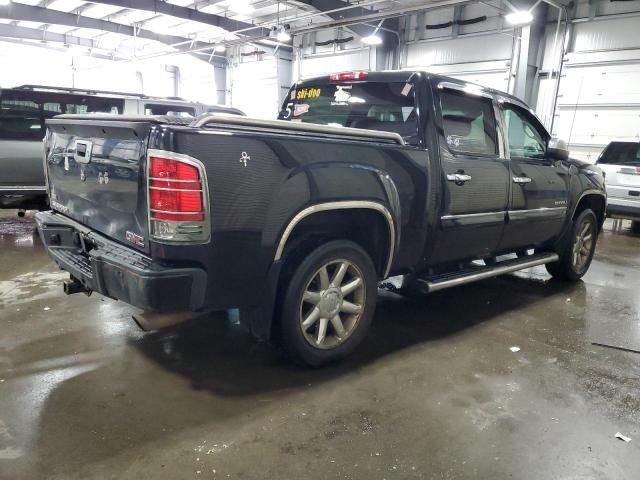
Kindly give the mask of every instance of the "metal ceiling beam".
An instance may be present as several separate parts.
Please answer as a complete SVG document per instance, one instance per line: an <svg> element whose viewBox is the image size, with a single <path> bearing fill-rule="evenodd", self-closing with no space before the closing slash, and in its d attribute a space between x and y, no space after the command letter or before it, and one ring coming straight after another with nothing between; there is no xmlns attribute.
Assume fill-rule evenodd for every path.
<svg viewBox="0 0 640 480"><path fill-rule="evenodd" d="M95 40L70 35L55 33L40 29L36 29L14 25L4 24L0 24L0 37L33 40L44 42L52 42L63 43L67 45L76 45L88 48L97 48Z"/></svg>
<svg viewBox="0 0 640 480"><path fill-rule="evenodd" d="M199 11L192 8L184 7L158 0L91 0L92 3L97 3L110 5L137 10L143 10L201 23L221 28L227 31L233 31L247 29L253 26L252 24L217 15ZM242 34L251 37L265 37L269 35L269 29L263 28L254 28Z"/></svg>
<svg viewBox="0 0 640 480"><path fill-rule="evenodd" d="M183 37L156 33L149 30L141 29L135 30L133 26L117 23L50 9L12 2L7 6L0 6L0 17L13 20L37 22L53 25L63 25L78 28L84 28L119 34L132 37L135 36L169 45L187 41L187 43L190 39ZM196 42L205 45L205 42Z"/></svg>
<svg viewBox="0 0 640 480"><path fill-rule="evenodd" d="M37 22L53 25L63 25L78 28L86 28L133 37L156 41L166 45L173 45L178 50L188 50L192 48L213 47L215 46L205 42L193 41L188 38L177 36L157 33L147 30L113 22L50 9L12 2L7 6L0 6L0 18L5 18L13 20ZM100 43L94 41L95 46Z"/></svg>

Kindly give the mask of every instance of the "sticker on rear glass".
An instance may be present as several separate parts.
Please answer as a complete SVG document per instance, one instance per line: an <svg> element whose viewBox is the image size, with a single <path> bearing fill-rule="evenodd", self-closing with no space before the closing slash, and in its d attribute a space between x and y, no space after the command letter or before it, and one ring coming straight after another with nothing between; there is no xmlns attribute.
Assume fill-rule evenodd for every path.
<svg viewBox="0 0 640 480"><path fill-rule="evenodd" d="M351 91L354 86L342 86L338 85L334 94L334 102L331 103L332 106L337 105L348 105L351 98Z"/></svg>
<svg viewBox="0 0 640 480"><path fill-rule="evenodd" d="M406 83L401 92L402 95L404 96L408 96L411 92L413 87L412 84L408 83Z"/></svg>
<svg viewBox="0 0 640 480"><path fill-rule="evenodd" d="M296 94L296 99L299 100L303 100L309 98L317 98L321 96L321 89L319 88L304 88L299 90L298 90Z"/></svg>
<svg viewBox="0 0 640 480"><path fill-rule="evenodd" d="M293 115L295 116L299 116L304 114L308 112L310 107L309 104L298 104L294 106L294 111Z"/></svg>

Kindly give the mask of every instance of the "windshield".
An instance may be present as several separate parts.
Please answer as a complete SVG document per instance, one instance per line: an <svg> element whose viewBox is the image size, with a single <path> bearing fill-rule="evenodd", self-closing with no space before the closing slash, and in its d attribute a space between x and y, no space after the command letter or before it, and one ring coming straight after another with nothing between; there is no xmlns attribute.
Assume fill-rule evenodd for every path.
<svg viewBox="0 0 640 480"><path fill-rule="evenodd" d="M598 161L599 164L608 164L623 165L640 166L640 141L638 142L612 142L606 147Z"/></svg>
<svg viewBox="0 0 640 480"><path fill-rule="evenodd" d="M375 82L347 83L325 84L316 86L306 85L302 88L293 88L278 118L284 120L333 126L357 128L391 132L400 134L408 144L418 145L417 115L415 104L413 86L405 82Z"/></svg>

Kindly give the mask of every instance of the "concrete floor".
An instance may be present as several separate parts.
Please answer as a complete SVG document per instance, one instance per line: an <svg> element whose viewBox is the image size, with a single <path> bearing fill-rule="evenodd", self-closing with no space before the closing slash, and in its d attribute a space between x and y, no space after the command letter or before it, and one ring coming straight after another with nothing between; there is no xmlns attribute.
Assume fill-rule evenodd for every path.
<svg viewBox="0 0 640 480"><path fill-rule="evenodd" d="M143 334L130 319L130 307L98 296L63 296L60 284L65 275L52 266L33 231L33 222L2 214L0 220L0 479L133 479L232 478L459 479L640 478L640 354L596 345L592 342L640 351L640 238L627 231L603 234L593 266L583 282L573 285L550 282L543 268L417 298L403 298L390 293L382 293L371 333L356 354L345 363L314 371L286 364L268 345L257 343L220 313L174 330ZM613 437L618 431L634 439L628 444Z"/></svg>

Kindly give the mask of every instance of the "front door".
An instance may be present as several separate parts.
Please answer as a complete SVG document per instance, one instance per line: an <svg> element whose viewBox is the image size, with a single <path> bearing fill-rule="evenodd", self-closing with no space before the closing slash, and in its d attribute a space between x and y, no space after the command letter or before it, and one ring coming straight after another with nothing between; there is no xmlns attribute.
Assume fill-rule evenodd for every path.
<svg viewBox="0 0 640 480"><path fill-rule="evenodd" d="M495 252L503 232L508 200L508 187L509 171L508 162L500 153L493 98L479 89L470 93L468 85L445 82L438 85L436 105L439 112L437 121L443 192L441 204L440 232L431 258L439 262L488 257Z"/></svg>
<svg viewBox="0 0 640 480"><path fill-rule="evenodd" d="M569 165L564 162L547 157L546 152L549 135L534 115L522 107L504 100L501 105L508 154L510 158L511 178L511 196L507 222L500 249L505 250L541 245L554 239L561 233L567 215L568 197Z"/></svg>

